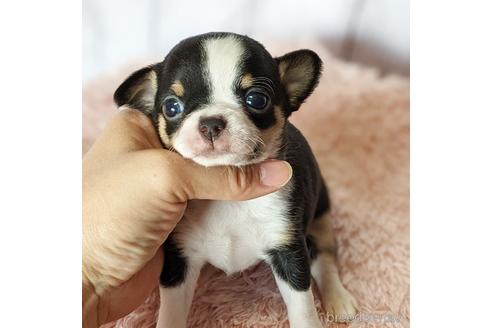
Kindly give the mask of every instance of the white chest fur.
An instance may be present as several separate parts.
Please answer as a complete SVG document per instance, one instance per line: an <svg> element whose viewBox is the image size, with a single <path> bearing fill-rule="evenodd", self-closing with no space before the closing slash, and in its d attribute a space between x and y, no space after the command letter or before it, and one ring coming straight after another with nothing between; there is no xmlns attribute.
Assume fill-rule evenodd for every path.
<svg viewBox="0 0 492 328"><path fill-rule="evenodd" d="M196 200L190 202L184 218L178 225L175 231L176 237L186 256L191 261L195 261L199 264L207 262L229 274L246 269L265 258L265 251L280 245L289 237L288 203L286 199L288 191L285 187L283 190L250 201L208 201Z"/></svg>

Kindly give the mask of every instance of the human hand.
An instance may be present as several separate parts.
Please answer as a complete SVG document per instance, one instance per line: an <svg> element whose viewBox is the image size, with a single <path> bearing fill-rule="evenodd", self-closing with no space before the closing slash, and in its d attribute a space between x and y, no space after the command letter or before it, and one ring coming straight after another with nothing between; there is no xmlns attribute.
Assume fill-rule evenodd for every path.
<svg viewBox="0 0 492 328"><path fill-rule="evenodd" d="M204 167L162 148L152 123L145 115L133 110L126 109L119 112L109 123L99 138L83 159L83 313L84 327L95 327L126 315L142 303L156 286L163 267L163 251L161 245L182 217L189 199L245 200L261 196L277 190L288 182L292 174L291 165L281 161L270 161L242 168L226 167Z"/></svg>

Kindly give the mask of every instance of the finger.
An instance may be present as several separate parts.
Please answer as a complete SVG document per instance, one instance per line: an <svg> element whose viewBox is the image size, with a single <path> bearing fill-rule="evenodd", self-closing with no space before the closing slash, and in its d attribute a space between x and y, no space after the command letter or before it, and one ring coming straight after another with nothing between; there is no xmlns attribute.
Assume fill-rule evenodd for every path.
<svg viewBox="0 0 492 328"><path fill-rule="evenodd" d="M143 114L135 110L127 108L123 108L109 121L102 134L98 139L89 152L93 153L97 152L98 156L110 158L116 155L138 150L156 148L162 148L156 132L151 120Z"/></svg>
<svg viewBox="0 0 492 328"><path fill-rule="evenodd" d="M239 200L246 200L265 195L278 190L286 184L292 176L292 168L288 162L277 160L270 160L258 164L242 167L219 166L217 167L205 167L189 162L184 167L183 184L186 188L187 195L189 199Z"/></svg>

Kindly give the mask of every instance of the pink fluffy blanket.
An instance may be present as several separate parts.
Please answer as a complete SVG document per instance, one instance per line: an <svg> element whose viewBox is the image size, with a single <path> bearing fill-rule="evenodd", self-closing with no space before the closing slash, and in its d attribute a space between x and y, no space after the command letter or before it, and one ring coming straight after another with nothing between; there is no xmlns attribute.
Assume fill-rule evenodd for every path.
<svg viewBox="0 0 492 328"><path fill-rule="evenodd" d="M311 42L285 45L274 44L267 48L277 55L302 47L310 48L318 52L324 61L324 73L319 86L313 95L290 120L307 136L330 189L333 205L332 220L339 247L339 259L343 283L359 301L361 314L350 324L331 324L317 295L316 302L322 323L331 327L409 327L409 81L397 76L380 77L376 70L357 66L335 59L321 45ZM188 321L188 327L288 327L286 310L269 269L263 263L240 274L228 276L210 267L203 270L194 298ZM112 102L112 93L127 74L141 65L140 63L86 84L83 93L83 152L88 149L116 108ZM156 291L139 308L127 316L104 327L154 327L160 297Z"/></svg>

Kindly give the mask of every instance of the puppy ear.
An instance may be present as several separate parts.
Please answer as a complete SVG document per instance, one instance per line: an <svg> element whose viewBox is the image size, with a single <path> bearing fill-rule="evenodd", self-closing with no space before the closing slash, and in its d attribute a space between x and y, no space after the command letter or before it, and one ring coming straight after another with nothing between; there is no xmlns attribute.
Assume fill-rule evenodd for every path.
<svg viewBox="0 0 492 328"><path fill-rule="evenodd" d="M129 76L116 90L113 97L115 102L118 106L127 105L132 108L137 109L148 115L154 108L155 97L157 90L157 75L156 66L154 65L140 69Z"/></svg>
<svg viewBox="0 0 492 328"><path fill-rule="evenodd" d="M316 53L310 50L303 49L288 53L282 57L276 58L281 82L286 90L288 101L291 107L291 111L296 111L307 97L312 93L318 83L322 68L322 61Z"/></svg>

